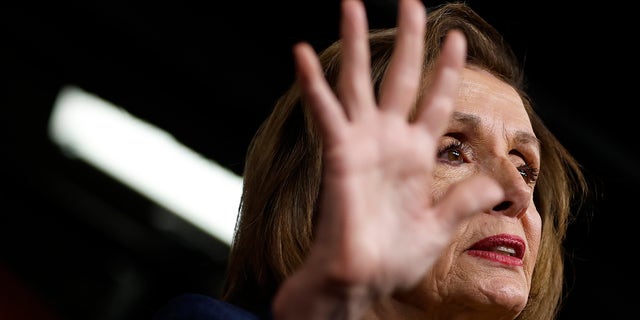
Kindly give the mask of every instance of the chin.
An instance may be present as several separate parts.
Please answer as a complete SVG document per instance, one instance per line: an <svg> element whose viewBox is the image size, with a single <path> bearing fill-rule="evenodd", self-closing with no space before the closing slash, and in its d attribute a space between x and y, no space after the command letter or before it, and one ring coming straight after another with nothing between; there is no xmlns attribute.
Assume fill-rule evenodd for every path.
<svg viewBox="0 0 640 320"><path fill-rule="evenodd" d="M438 274L441 277L432 278L438 284L438 291L443 302L448 301L454 303L464 304L473 309L516 315L524 309L528 301L530 286L530 282L522 267L507 266L483 259L478 259L467 255L464 259L458 260L458 264L446 272Z"/></svg>
<svg viewBox="0 0 640 320"><path fill-rule="evenodd" d="M513 266L486 259L468 256L464 256L464 258L459 260L454 272L449 273L450 278L447 282L453 290L450 292L461 291L460 294L467 295L480 304L485 304L518 313L522 311L526 305L528 301L530 286L530 280L527 276L523 266Z"/></svg>
<svg viewBox="0 0 640 320"><path fill-rule="evenodd" d="M504 274L488 276L485 270L475 270L475 272L463 274L459 273L449 274L450 277L441 278L435 282L428 280L412 290L400 294L395 297L401 304L411 306L416 309L425 311L433 307L445 309L454 313L458 311L464 313L473 310L479 314L498 314L510 318L514 318L523 311L528 301L529 286L518 276L512 272L509 276Z"/></svg>
<svg viewBox="0 0 640 320"><path fill-rule="evenodd" d="M494 279L484 279L478 288L479 299L483 300L478 302L482 303L486 303L512 312L519 313L524 309L527 303L529 290L527 285L523 284L522 281L518 281L514 279L506 277L499 277Z"/></svg>
<svg viewBox="0 0 640 320"><path fill-rule="evenodd" d="M444 307L449 310L458 310L462 312L474 310L480 314L501 314L513 318L522 312L527 304L530 290L530 280L522 266L511 266L467 255L463 255L452 264L448 263L437 264L435 268L424 278L420 285L395 297L402 303L410 305L418 309L426 310L435 305ZM444 259L443 261L452 261Z"/></svg>

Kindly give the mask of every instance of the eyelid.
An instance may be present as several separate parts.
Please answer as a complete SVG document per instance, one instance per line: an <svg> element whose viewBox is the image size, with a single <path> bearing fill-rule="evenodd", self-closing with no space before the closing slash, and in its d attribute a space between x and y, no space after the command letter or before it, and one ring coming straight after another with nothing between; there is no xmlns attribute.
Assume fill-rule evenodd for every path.
<svg viewBox="0 0 640 320"><path fill-rule="evenodd" d="M517 170L523 174L523 178L528 185L534 186L537 180L539 173L539 166L540 160L536 151L536 148L532 148L528 145L524 145L517 149L510 150L511 155L519 158L522 163L516 165Z"/></svg>
<svg viewBox="0 0 640 320"><path fill-rule="evenodd" d="M519 166L516 168L520 171L521 170L525 171L526 177L523 176L523 179L529 184L533 186L536 182L538 178L539 174L539 168L532 166L528 164L524 164L524 165Z"/></svg>
<svg viewBox="0 0 640 320"><path fill-rule="evenodd" d="M437 151L437 157L440 158L446 153L455 150L459 151L459 155L460 157L459 162L463 163L468 162L472 159L472 151L470 146L465 143L454 137L449 136L445 136L443 141L441 143L442 147L439 147Z"/></svg>
<svg viewBox="0 0 640 320"><path fill-rule="evenodd" d="M523 163L527 166L533 168L538 168L539 166L540 160L538 154L538 153L533 152L527 148L525 148L524 152L518 149L511 151L511 155L512 154L522 159Z"/></svg>
<svg viewBox="0 0 640 320"><path fill-rule="evenodd" d="M462 149L464 148L463 143L456 139L451 141L450 141L438 149L439 152L441 152L455 148Z"/></svg>

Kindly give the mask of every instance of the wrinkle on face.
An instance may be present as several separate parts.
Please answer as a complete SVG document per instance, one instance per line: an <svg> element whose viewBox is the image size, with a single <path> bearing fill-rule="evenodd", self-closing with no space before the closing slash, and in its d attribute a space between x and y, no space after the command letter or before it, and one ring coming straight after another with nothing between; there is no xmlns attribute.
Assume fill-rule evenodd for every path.
<svg viewBox="0 0 640 320"><path fill-rule="evenodd" d="M438 305L449 311L456 310L462 312L481 310L487 314L504 314L517 315L526 305L541 235L541 219L533 201L533 185L529 185L528 201L520 203L526 211L523 215L509 216L498 213L479 212L464 222L433 268L425 277L422 283L412 290L395 297L397 303L422 311L425 317L434 318L441 316L433 306ZM444 138L462 140L470 145L472 159L459 165L436 164L432 192L433 203L437 203L451 186L477 174L502 174L495 170L514 170L503 177L503 183L514 183L513 187L521 193L526 182L518 173L517 166L525 160L540 165L540 143L534 133L522 100L515 89L487 72L476 67L468 67L463 70L455 108ZM482 259L471 257L466 253L467 249L480 239L500 233L506 233L521 236L526 242L525 257L521 268L504 268ZM492 162L499 166L491 169Z"/></svg>

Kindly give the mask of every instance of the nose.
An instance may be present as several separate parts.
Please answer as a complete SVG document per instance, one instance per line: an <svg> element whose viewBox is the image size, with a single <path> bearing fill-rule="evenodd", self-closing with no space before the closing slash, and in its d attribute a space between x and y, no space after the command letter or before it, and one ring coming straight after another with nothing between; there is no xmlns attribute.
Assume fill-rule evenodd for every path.
<svg viewBox="0 0 640 320"><path fill-rule="evenodd" d="M526 212L531 200L533 189L523 178L516 166L507 158L493 158L489 167L488 174L498 181L505 193L505 199L491 209L491 214L500 214L520 219Z"/></svg>

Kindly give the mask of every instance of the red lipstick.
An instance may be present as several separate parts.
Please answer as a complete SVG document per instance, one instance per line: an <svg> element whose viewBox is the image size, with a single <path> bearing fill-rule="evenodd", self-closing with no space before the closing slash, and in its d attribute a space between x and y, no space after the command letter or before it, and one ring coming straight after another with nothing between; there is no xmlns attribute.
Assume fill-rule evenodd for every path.
<svg viewBox="0 0 640 320"><path fill-rule="evenodd" d="M469 255L493 261L511 266L522 266L525 248L525 244L523 239L517 236L509 234L501 234L485 238L477 242L466 251Z"/></svg>

